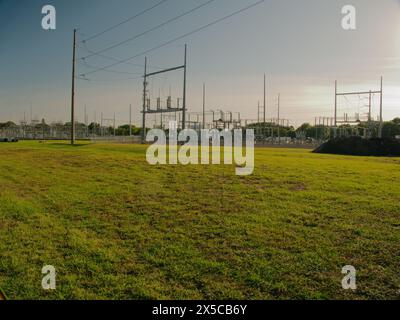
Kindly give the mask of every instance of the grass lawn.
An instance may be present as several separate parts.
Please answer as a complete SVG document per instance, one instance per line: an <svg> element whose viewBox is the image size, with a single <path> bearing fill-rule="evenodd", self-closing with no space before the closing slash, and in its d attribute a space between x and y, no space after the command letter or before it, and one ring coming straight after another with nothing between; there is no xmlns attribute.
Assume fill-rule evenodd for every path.
<svg viewBox="0 0 400 320"><path fill-rule="evenodd" d="M351 157L314 154L307 150L293 149L256 149L255 173L247 177L237 177L233 166L151 166L146 163L144 146L101 144L84 144L73 147L60 143L21 142L16 144L0 143L0 287L9 299L303 299L399 299L400 292L400 159ZM50 292L41 290L42 266L50 264L57 268L57 290ZM341 288L341 268L352 264L357 270L357 291L346 291Z"/></svg>

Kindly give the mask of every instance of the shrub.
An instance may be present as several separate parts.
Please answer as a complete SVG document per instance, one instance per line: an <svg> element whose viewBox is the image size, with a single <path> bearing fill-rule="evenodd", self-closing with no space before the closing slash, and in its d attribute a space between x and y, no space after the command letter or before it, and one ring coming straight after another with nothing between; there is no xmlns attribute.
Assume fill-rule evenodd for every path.
<svg viewBox="0 0 400 320"><path fill-rule="evenodd" d="M313 151L315 153L338 154L343 155L368 156L400 156L400 143L398 140L390 138L378 138L364 139L360 137L348 137L344 138L340 138L332 139L322 145Z"/></svg>

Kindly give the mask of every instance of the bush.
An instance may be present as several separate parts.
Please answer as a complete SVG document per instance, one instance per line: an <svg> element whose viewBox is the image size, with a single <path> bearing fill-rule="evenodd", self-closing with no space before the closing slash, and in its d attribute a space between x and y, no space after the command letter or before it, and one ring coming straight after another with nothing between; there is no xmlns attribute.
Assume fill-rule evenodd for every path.
<svg viewBox="0 0 400 320"><path fill-rule="evenodd" d="M367 156L400 156L400 143L397 139L387 138L379 139L381 138L364 139L360 137L348 137L346 138L338 138L330 140L319 147L312 152L316 153L337 154L344 155Z"/></svg>

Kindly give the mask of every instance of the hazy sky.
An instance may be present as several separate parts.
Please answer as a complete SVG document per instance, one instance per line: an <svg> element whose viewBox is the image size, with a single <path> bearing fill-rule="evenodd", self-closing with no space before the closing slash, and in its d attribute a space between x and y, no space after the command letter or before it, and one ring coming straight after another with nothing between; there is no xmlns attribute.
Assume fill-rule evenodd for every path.
<svg viewBox="0 0 400 320"><path fill-rule="evenodd" d="M207 82L207 108L240 111L243 118L257 119L257 100L262 101L263 72L268 76L267 117L276 117L276 95L281 92L282 117L290 119L296 126L306 121L311 122L315 116L333 116L334 80L339 81L339 91L378 90L380 76L384 76L384 119L400 116L400 0L266 0L262 4L232 18L148 54L149 64L155 67L168 67L183 64L183 44L188 43L188 106L191 111L201 111L202 83ZM17 121L22 119L25 111L28 120L31 103L34 117L45 118L50 121L69 119L71 77L72 31L74 27L79 28L77 58L88 56L88 50L100 50L150 29L203 3L208 0L169 0L155 9L105 34L85 43L81 41L155 4L160 0L0 0L0 122L10 119ZM142 86L140 76L143 72L144 55L127 63L85 76L92 81L77 80L77 119L83 121L83 109L86 104L90 122L94 117L95 109L99 120L101 111L105 117L112 118L115 111L119 123L128 121L129 103L133 105L135 123L139 124ZM206 6L181 19L109 51L103 54L118 59L128 58L200 27L249 5L258 0L216 0ZM150 84L150 97L155 98L160 94L164 100L171 90L174 99L181 94L181 74L177 72L153 80ZM57 13L57 30L47 32L41 28L41 7L47 4L55 6ZM85 74L114 62L98 56L83 60L78 58L77 75ZM353 4L357 10L357 31L346 31L341 28L342 6ZM364 112L365 96L339 101L340 113ZM379 100L375 97L374 108Z"/></svg>

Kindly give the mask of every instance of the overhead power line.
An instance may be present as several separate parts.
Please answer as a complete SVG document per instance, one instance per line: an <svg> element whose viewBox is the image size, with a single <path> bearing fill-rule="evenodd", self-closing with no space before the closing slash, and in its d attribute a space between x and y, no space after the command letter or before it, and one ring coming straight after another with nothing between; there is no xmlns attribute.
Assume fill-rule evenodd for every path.
<svg viewBox="0 0 400 320"><path fill-rule="evenodd" d="M141 77L126 78L112 79L105 80L103 79L94 79L86 78L78 76L77 75L76 79L85 81L90 82L107 83L112 83L116 81L120 81L137 80L143 78Z"/></svg>
<svg viewBox="0 0 400 320"><path fill-rule="evenodd" d="M108 28L98 33L91 36L86 39L81 41L82 42L84 43L92 40L116 28L128 22L133 20L146 13L158 7L169 0L162 0L160 1L151 7L148 8L131 17L124 20L119 23Z"/></svg>
<svg viewBox="0 0 400 320"><path fill-rule="evenodd" d="M102 54L98 54L89 48L88 48L86 42L83 47L79 45L77 46L85 50L90 53L102 58L105 59L113 61L121 61L121 59L107 55ZM127 62L120 62L122 63L139 68L143 68L144 66L143 64ZM163 69L163 67L151 65L150 67L148 64L148 68L153 69ZM96 70L99 67L95 67ZM83 60L84 62L84 59L80 59Z"/></svg>
<svg viewBox="0 0 400 320"><path fill-rule="evenodd" d="M97 72L106 70L107 69L134 59L161 48L166 46L172 43L194 34L214 25L219 23L230 18L246 11L266 1L265 0L261 0L257 2L247 6L226 16L216 20L203 26L192 31L175 38L169 41L163 43L152 48L135 55L106 66L89 72L86 75L92 74Z"/></svg>
<svg viewBox="0 0 400 320"><path fill-rule="evenodd" d="M103 70L106 72L122 74L126 74L141 75L141 73L135 72L124 71L114 70ZM89 64L85 61L83 61L82 65L88 68L92 69L96 69L100 68L98 66L94 66L90 64Z"/></svg>
<svg viewBox="0 0 400 320"><path fill-rule="evenodd" d="M87 59L96 55L98 55L105 52L122 45L137 39L143 36L164 26L170 23L178 20L204 7L216 1L217 0L208 0L208 1L189 10L156 26L136 35L123 41L114 44L108 47L98 51L94 52L91 53L91 54L81 58L82 59Z"/></svg>

